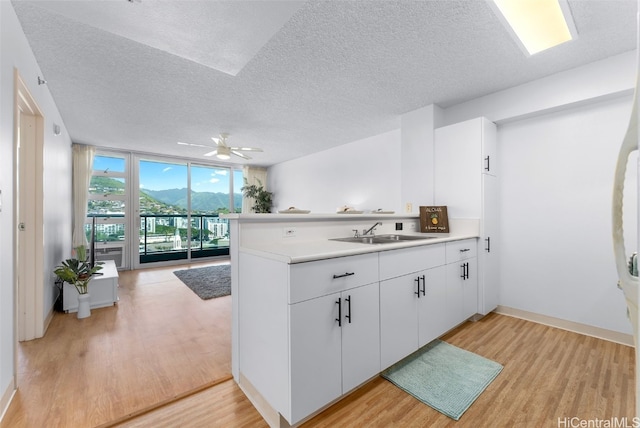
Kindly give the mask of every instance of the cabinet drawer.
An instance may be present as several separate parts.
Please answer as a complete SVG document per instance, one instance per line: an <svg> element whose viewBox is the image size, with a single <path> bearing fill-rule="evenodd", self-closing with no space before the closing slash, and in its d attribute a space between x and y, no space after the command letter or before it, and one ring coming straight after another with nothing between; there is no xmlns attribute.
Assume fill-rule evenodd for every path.
<svg viewBox="0 0 640 428"><path fill-rule="evenodd" d="M455 241L446 243L446 264L475 257L477 256L477 239L464 239L466 240Z"/></svg>
<svg viewBox="0 0 640 428"><path fill-rule="evenodd" d="M392 278L445 264L445 249L444 244L433 244L396 250L384 251L380 253L380 280Z"/></svg>
<svg viewBox="0 0 640 428"><path fill-rule="evenodd" d="M290 268L289 289L289 300L290 304L368 284L378 281L378 253L371 253L362 255L336 258L311 262L292 264Z"/></svg>

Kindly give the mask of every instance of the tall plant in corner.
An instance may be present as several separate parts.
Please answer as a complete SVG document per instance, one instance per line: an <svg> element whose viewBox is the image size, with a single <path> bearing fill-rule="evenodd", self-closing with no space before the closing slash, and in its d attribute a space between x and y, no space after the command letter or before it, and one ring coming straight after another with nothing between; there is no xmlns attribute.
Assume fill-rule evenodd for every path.
<svg viewBox="0 0 640 428"><path fill-rule="evenodd" d="M80 295L87 294L88 292L88 285L91 278L95 273L102 269L102 266L96 265L93 268L87 261L87 254L85 246L82 245L76 248L76 258L71 258L64 261L54 269L54 273L62 280L74 286Z"/></svg>
<svg viewBox="0 0 640 428"><path fill-rule="evenodd" d="M261 181L257 178L258 185L254 184L249 185L246 178L244 180L245 185L241 189L245 197L254 199L254 204L252 208L255 213L270 213L272 204L273 193L265 190Z"/></svg>

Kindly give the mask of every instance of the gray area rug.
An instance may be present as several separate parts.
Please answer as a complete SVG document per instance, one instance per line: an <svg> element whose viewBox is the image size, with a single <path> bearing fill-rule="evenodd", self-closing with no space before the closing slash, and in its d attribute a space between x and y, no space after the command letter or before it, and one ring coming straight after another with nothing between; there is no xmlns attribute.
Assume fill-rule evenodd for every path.
<svg viewBox="0 0 640 428"><path fill-rule="evenodd" d="M193 268L175 271L174 274L186 285L198 295L201 299L206 300L232 294L231 293L230 264L220 265L197 268Z"/></svg>
<svg viewBox="0 0 640 428"><path fill-rule="evenodd" d="M455 420L459 420L462 415L497 376L503 368L500 364L465 350L456 347L440 340L435 340L413 354L384 371L382 376L429 406Z"/></svg>

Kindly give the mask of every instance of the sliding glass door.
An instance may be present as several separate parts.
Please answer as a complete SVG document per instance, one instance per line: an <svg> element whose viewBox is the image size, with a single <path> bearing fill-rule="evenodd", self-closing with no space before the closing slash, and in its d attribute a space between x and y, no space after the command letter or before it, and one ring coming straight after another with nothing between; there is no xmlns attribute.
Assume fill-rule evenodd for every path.
<svg viewBox="0 0 640 428"><path fill-rule="evenodd" d="M188 260L189 236L188 165L185 163L167 162L141 159L138 163L138 209L140 221L138 232L139 240L139 264L154 262L174 260Z"/></svg>
<svg viewBox="0 0 640 428"><path fill-rule="evenodd" d="M139 218L138 233L139 238L137 267L154 262L166 262L180 260L188 260L229 254L229 235L228 220L219 218L220 214L241 211L241 194L239 189L242 185L242 172L231 168L172 161L156 158L137 158L138 198L137 214Z"/></svg>

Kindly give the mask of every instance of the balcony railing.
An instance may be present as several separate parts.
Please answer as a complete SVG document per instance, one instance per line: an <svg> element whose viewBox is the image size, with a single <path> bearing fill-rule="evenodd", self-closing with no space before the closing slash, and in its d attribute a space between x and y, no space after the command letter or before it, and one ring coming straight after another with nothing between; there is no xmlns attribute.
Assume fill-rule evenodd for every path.
<svg viewBox="0 0 640 428"><path fill-rule="evenodd" d="M219 218L217 214L209 215L193 214L189 216L185 214L142 214L140 218L138 247L139 249L140 263L185 259L190 258L199 258L229 254L229 229L227 220ZM94 217L85 227L88 241L91 242L91 230L95 219L95 235L98 249L103 248L121 248L120 258L125 251L125 227L123 215L113 214L89 214L89 218ZM108 221L115 218L117 221Z"/></svg>
<svg viewBox="0 0 640 428"><path fill-rule="evenodd" d="M229 240L228 220L219 218L217 214L211 215L204 215L194 214L190 216L190 225L188 215L164 214L145 214L140 216L140 237L139 242L140 262L144 263L156 261L187 259L189 250L192 258L198 258L228 254Z"/></svg>

